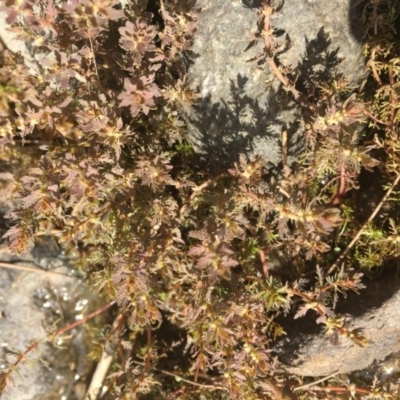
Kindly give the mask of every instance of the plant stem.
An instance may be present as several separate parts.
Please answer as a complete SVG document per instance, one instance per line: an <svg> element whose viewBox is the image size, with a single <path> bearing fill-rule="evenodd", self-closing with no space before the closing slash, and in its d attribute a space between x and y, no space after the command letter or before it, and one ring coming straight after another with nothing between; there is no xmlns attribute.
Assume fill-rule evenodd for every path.
<svg viewBox="0 0 400 400"><path fill-rule="evenodd" d="M362 233L369 223L373 220L384 204L400 180L400 174L398 174L396 178L380 202L367 220L361 227L351 242L347 246L346 248L341 254L338 258L331 266L328 271L328 274L332 273L338 266L340 262L344 260L344 259L348 253L358 240Z"/></svg>
<svg viewBox="0 0 400 400"><path fill-rule="evenodd" d="M209 389L214 390L218 390L227 391L227 389L223 387L219 386L210 385L198 383L184 378L176 374L172 373L171 372L156 368L151 369L155 371L178 379L182 381L191 385ZM145 363L143 362L136 361L132 361L132 363L143 366L145 366Z"/></svg>

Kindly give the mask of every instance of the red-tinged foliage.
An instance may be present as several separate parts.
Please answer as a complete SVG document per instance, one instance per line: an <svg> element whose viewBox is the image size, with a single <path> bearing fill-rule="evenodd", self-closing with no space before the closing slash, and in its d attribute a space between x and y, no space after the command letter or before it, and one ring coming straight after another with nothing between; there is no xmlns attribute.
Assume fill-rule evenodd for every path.
<svg viewBox="0 0 400 400"><path fill-rule="evenodd" d="M152 53L156 53L157 49L154 42L157 32L155 26L149 24L147 20L143 18L139 18L133 22L127 21L125 25L118 30L121 35L121 37L119 41L121 48L125 50L131 54L132 58L136 64L140 64L143 58L143 57L152 58Z"/></svg>
<svg viewBox="0 0 400 400"><path fill-rule="evenodd" d="M129 106L132 117L136 117L142 111L146 116L150 110L156 110L155 98L160 97L160 93L157 85L153 81L155 76L149 76L147 77L141 77L134 83L128 77L124 81L124 90L118 97L121 107Z"/></svg>
<svg viewBox="0 0 400 400"><path fill-rule="evenodd" d="M187 56L195 33L197 13L194 0L163 0L154 8L145 0L130 1L125 7L113 0L7 1L3 4L11 30L28 43L34 65L28 68L21 55L5 51L0 54L0 205L6 210L10 228L4 235L15 254L30 251L42 236L53 236L65 251L79 251L78 267L89 275L88 281L111 302L116 302L124 322L97 340L113 352L115 364L107 382L110 399L137 398L146 393L153 398L212 398L221 399L312 398L316 392L306 391L298 397L290 388L283 390L284 377L273 351L273 343L285 334L276 317L312 317L330 333L340 331L362 347L369 341L359 328L348 332L335 313L335 305L350 290L358 293L362 288L362 267L375 267L375 260L393 262L399 255L398 191L384 201L386 207L379 228L359 216L361 173L378 171L385 186L399 173L399 143L398 90L399 62L392 47L369 65L379 88L376 101L350 87L345 77L327 73L325 82L305 82L308 92L301 93L296 89L297 72L275 64L274 30L259 33L268 45L262 59L267 61L293 100L298 102L300 125L304 127L304 150L290 166L285 158L272 171L260 156L241 155L225 172L203 171L187 137L183 118L200 97L187 78ZM261 12L263 22L268 24L269 14L280 11L265 0ZM331 264L338 259L337 249L345 254L339 265ZM368 117L374 132L363 131Z"/></svg>

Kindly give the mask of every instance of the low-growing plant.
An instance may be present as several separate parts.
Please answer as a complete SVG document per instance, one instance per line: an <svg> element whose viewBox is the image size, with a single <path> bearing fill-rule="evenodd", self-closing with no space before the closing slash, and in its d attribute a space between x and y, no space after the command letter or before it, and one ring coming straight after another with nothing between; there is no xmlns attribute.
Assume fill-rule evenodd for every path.
<svg viewBox="0 0 400 400"><path fill-rule="evenodd" d="M14 253L30 252L39 236L52 235L66 252L76 249L82 254L78 266L98 292L119 306L118 324L98 341L97 358L110 343L115 344L115 363L108 379L108 399L160 398L201 399L304 399L353 398L394 398L399 385L388 388L382 383L357 387L342 378L333 377L314 389L311 383L303 385L284 371L273 352L273 341L286 334L276 317L297 318L312 313L330 336L346 336L362 347L369 344L361 329L349 330L335 310L336 302L348 291L362 290L362 273L399 257L398 184L400 178L399 119L399 48L394 31L400 8L395 0L366 0L363 17L366 23L364 53L370 74L355 90L341 74L328 75L323 83L306 76L303 83L295 79L297 71L280 66L269 17L280 10L271 0L264 0L258 10L260 33L255 39L264 42L263 60L302 110L304 151L290 167L285 159L273 175L259 156L252 159L243 154L228 170L218 174L202 170L187 137L182 117L200 97L187 79L188 58L199 12L193 0L130 1L123 8L117 0L51 1L8 1L3 6L11 30L29 44L31 56L38 59L32 72L19 55L5 50L0 71L1 202L11 226L5 235ZM359 194L366 190L359 176L366 171L379 174L386 194L364 217L358 213ZM167 323L183 334L184 345L171 352L164 328ZM4 373L0 390L4 389L12 372Z"/></svg>

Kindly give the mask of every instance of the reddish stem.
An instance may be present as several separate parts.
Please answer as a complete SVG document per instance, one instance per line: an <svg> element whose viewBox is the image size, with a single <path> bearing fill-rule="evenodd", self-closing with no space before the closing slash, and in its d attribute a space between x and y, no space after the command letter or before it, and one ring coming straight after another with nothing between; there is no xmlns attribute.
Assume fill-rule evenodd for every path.
<svg viewBox="0 0 400 400"><path fill-rule="evenodd" d="M273 57L272 52L272 42L270 36L270 26L269 19L268 15L272 13L272 8L267 1L263 1L263 11L262 15L263 23L263 33L266 57L268 63L271 69L286 89L290 90L293 95L295 100L298 100L301 94L292 86L287 78L283 74L277 65Z"/></svg>
<svg viewBox="0 0 400 400"><path fill-rule="evenodd" d="M345 193L345 168L344 164L341 164L340 169L340 174L338 186L338 190L336 194L331 203L333 205L335 205L340 204L341 200Z"/></svg>
<svg viewBox="0 0 400 400"><path fill-rule="evenodd" d="M93 312L89 314L81 319L74 322L64 327L58 329L53 333L51 333L41 340L32 342L25 350L25 351L18 356L16 361L12 365L9 370L1 380L6 380L10 377L13 370L17 367L19 363L23 361L26 357L33 349L37 348L40 342L47 338L51 337L55 338L60 335L71 330L76 327L85 323L89 320L100 314L109 308L117 302L114 301L109 303ZM2 391L0 390L0 396Z"/></svg>

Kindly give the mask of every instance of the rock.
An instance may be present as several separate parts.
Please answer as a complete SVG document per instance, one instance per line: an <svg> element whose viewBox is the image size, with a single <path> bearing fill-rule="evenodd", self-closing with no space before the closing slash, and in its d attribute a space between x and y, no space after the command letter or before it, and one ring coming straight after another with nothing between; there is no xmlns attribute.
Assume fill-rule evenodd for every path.
<svg viewBox="0 0 400 400"><path fill-rule="evenodd" d="M400 282L398 278L393 278L393 273L371 281L366 280L367 288L361 291L360 295L352 293L340 302L335 312L341 315L347 315L351 319L345 326L350 330L360 328L369 341L367 347L361 347L346 337L339 337L338 346L332 344L326 334L322 331L315 330L316 324L308 318L292 321L291 326L285 327L289 336L277 346L276 350L282 362L287 365L286 370L291 373L306 376L325 376L336 372L343 373L361 370L380 363L390 356L400 351L400 320L398 316L398 311L400 307Z"/></svg>
<svg viewBox="0 0 400 400"><path fill-rule="evenodd" d="M210 166L229 165L238 158L238 154L243 153L249 156L260 154L265 161L276 164L281 161L281 140L282 130L287 130L289 139L289 163L301 146L299 134L302 130L300 122L301 108L290 93L282 89L281 83L275 78L266 65L258 66L257 61L246 62L263 53L263 43L259 40L256 45L247 49L250 41L257 30L257 20L256 9L246 8L241 1L223 0L198 0L196 4L201 10L198 19L198 26L193 45L194 59L189 68L189 79L201 93L201 100L186 117L189 130L189 138L195 149ZM354 83L360 79L364 63L361 54L361 45L358 40L360 28L355 22L360 22L361 18L354 18L352 2L337 0L326 2L307 0L292 0L285 2L281 11L271 17L271 23L279 35L277 42L283 45L287 36L292 46L277 57L284 66L297 69L298 78L296 84L300 90L307 90L311 82L321 84L338 69Z"/></svg>
<svg viewBox="0 0 400 400"><path fill-rule="evenodd" d="M18 38L18 34L14 32L10 32L8 23L6 21L7 13L3 12L0 12L0 48L2 47L1 42L3 42L6 48L13 53L20 53L24 60L25 64L29 69L30 73L34 73L37 72L36 60L32 57L26 42Z"/></svg>
<svg viewBox="0 0 400 400"><path fill-rule="evenodd" d="M4 246L0 250L0 262L6 265L0 265L0 308L1 312L0 325L0 373L7 371L17 358L14 352L24 352L33 341L39 341L48 335L45 328L52 332L56 327L64 327L77 320L80 314L87 314L100 306L99 298L79 279L62 275L23 271L12 268L6 268L7 265L19 265L64 273L71 272L71 268L65 259L59 258L59 252L52 246L49 240L42 246L37 246L31 254L20 256L11 255ZM82 400L85 396L89 377L93 364L87 357L93 346L85 326L81 325L57 338L57 347L48 341L40 342L37 348L27 353L27 359L18 364L18 368L12 374L2 395L2 400L31 400L36 399L45 400L67 398Z"/></svg>

